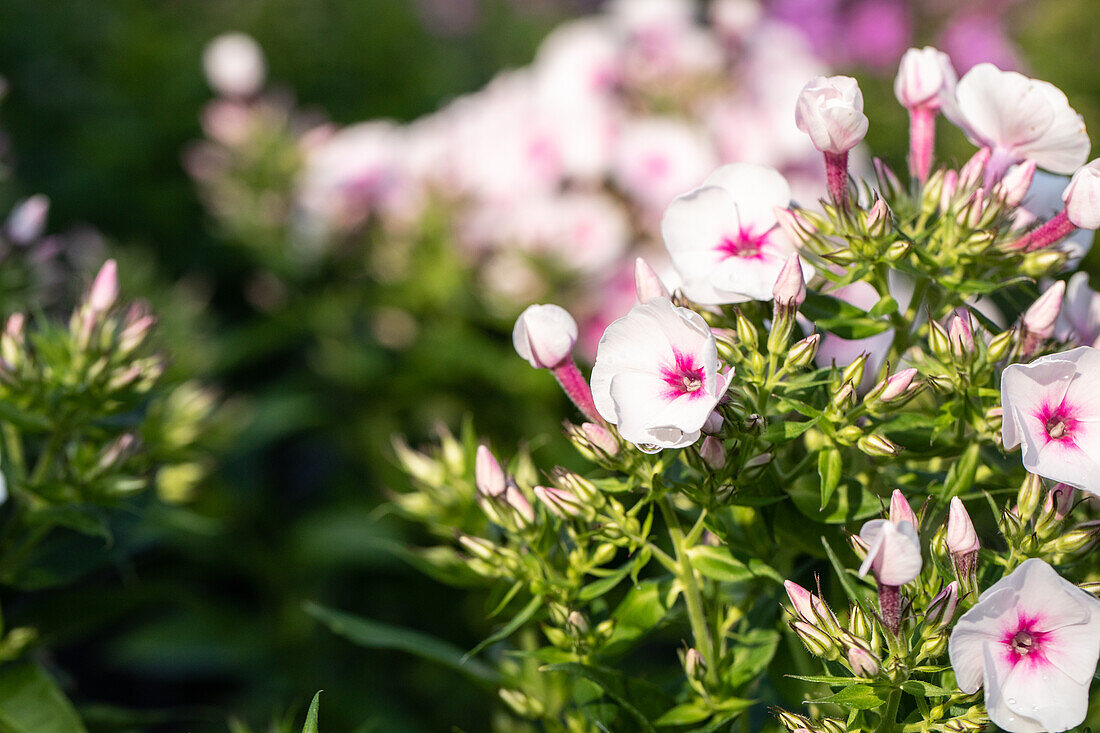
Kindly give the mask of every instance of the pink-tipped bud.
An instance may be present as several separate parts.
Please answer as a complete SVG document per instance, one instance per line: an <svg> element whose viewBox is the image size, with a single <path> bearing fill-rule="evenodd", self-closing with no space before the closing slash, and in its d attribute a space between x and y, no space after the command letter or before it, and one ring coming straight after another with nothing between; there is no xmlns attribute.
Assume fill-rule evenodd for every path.
<svg viewBox="0 0 1100 733"><path fill-rule="evenodd" d="M835 623L835 616L824 600L793 581L787 580L783 584L797 617L812 625L823 625L831 628Z"/></svg>
<svg viewBox="0 0 1100 733"><path fill-rule="evenodd" d="M964 189L976 184L984 179L986 165L987 165L991 156L991 149L983 147L974 154L963 166L960 170L958 176L958 187Z"/></svg>
<svg viewBox="0 0 1100 733"><path fill-rule="evenodd" d="M619 445L615 438L607 428L601 425L589 422L586 422L581 425L581 429L590 443L601 451L609 456L613 456L617 454L619 450Z"/></svg>
<svg viewBox="0 0 1100 733"><path fill-rule="evenodd" d="M894 490L891 496L891 500L889 516L890 521L896 525L903 521L907 521L915 528L919 530L919 523L915 513L907 500L900 490Z"/></svg>
<svg viewBox="0 0 1100 733"><path fill-rule="evenodd" d="M699 453L705 463L713 470L718 470L724 467L726 462L726 451L721 441L713 436L707 436L703 441L699 449Z"/></svg>
<svg viewBox="0 0 1100 733"><path fill-rule="evenodd" d="M776 305L784 309L796 308L804 302L806 297L806 289L801 260L798 255L794 254L789 256L780 271L773 289L773 295Z"/></svg>
<svg viewBox="0 0 1100 733"><path fill-rule="evenodd" d="M879 660L869 651L859 646L852 645L848 649L847 654L847 658L853 674L859 677L873 677L879 672Z"/></svg>
<svg viewBox="0 0 1100 733"><path fill-rule="evenodd" d="M724 418L716 411L712 411L708 416L702 428L702 432L709 435L716 434L721 431L724 423Z"/></svg>
<svg viewBox="0 0 1100 733"><path fill-rule="evenodd" d="M97 274L89 291L88 300L88 305L91 310L98 313L106 312L117 300L119 293L119 286L116 260L111 259L106 261Z"/></svg>
<svg viewBox="0 0 1100 733"><path fill-rule="evenodd" d="M973 354L975 347L973 332L969 311L965 309L959 309L950 321L948 332L951 350L956 357L963 358Z"/></svg>
<svg viewBox="0 0 1100 733"><path fill-rule="evenodd" d="M1022 202L1031 186L1037 167L1035 161L1027 161L1013 167L996 186L995 192L998 198L1008 207L1016 207Z"/></svg>
<svg viewBox="0 0 1100 733"><path fill-rule="evenodd" d="M1064 519L1068 514L1074 503L1075 495L1075 488L1059 482L1047 494L1044 501L1043 514L1049 514L1057 521Z"/></svg>
<svg viewBox="0 0 1100 733"><path fill-rule="evenodd" d="M892 375L886 379L886 383L884 388L879 395L879 400L885 403L888 403L898 399L908 393L918 372L916 368L908 368Z"/></svg>
<svg viewBox="0 0 1100 733"><path fill-rule="evenodd" d="M869 232L874 235L880 236L885 232L890 216L890 211L884 199L877 198L868 212L866 227Z"/></svg>
<svg viewBox="0 0 1100 733"><path fill-rule="evenodd" d="M953 556L967 556L981 548L974 526L964 505L958 497L953 497L950 503L945 543Z"/></svg>
<svg viewBox="0 0 1100 733"><path fill-rule="evenodd" d="M1027 332L1041 339L1050 338L1054 333L1055 327L1061 308L1066 288L1066 281L1057 281L1052 285L1027 309L1022 318L1022 323Z"/></svg>
<svg viewBox="0 0 1100 733"><path fill-rule="evenodd" d="M504 500L507 505L513 512L519 526L524 527L531 525L534 521L535 517L534 510L524 495L513 482L509 482L504 496Z"/></svg>
<svg viewBox="0 0 1100 733"><path fill-rule="evenodd" d="M835 155L845 153L860 143L866 134L869 122L863 111L863 97L856 80L846 76L823 77L819 76L807 83L800 93L796 105L795 119L798 129L807 134L815 148L821 152Z"/></svg>
<svg viewBox="0 0 1100 733"><path fill-rule="evenodd" d="M959 224L973 229L977 227L984 211L985 203L985 196L983 188L978 188L973 193L967 203L957 215L956 218Z"/></svg>
<svg viewBox="0 0 1100 733"><path fill-rule="evenodd" d="M571 357L572 351L578 337L578 327L572 316L561 306L536 304L525 309L516 321L513 331L513 344L517 353L535 368L553 369Z"/></svg>
<svg viewBox="0 0 1100 733"><path fill-rule="evenodd" d="M637 303L644 303L653 298L662 297L666 298L670 297L670 293L657 274L644 259L639 257L635 263L635 282Z"/></svg>
<svg viewBox="0 0 1100 733"><path fill-rule="evenodd" d="M872 162L877 178L882 185L894 191L903 191L905 189L900 180L891 168L882 160L876 157Z"/></svg>
<svg viewBox="0 0 1100 733"><path fill-rule="evenodd" d="M486 445L480 445L477 451L475 465L475 483L478 490L482 495L493 498L503 495L507 488L507 478L499 463Z"/></svg>
<svg viewBox="0 0 1100 733"><path fill-rule="evenodd" d="M941 211L945 212L949 209L950 203L954 196L958 186L959 181L959 177L957 172L953 170L947 170L944 174L940 196L939 207Z"/></svg>
<svg viewBox="0 0 1100 733"><path fill-rule="evenodd" d="M949 57L944 53L927 45L924 49L910 48L902 57L894 86L895 95L900 104L910 110L919 107L937 110L942 106L942 98L947 95L953 95L957 77Z"/></svg>
<svg viewBox="0 0 1100 733"><path fill-rule="evenodd" d="M1069 220L1077 227L1092 230L1100 228L1100 158L1091 162L1076 171L1064 191L1062 197L1066 205L1066 213Z"/></svg>
<svg viewBox="0 0 1100 733"><path fill-rule="evenodd" d="M46 195L38 194L25 199L16 205L10 214L5 226L8 237L17 244L28 244L40 238L45 230L46 222L50 206L50 200Z"/></svg>
<svg viewBox="0 0 1100 733"><path fill-rule="evenodd" d="M931 600L926 612L926 626L934 631L940 631L946 628L953 619L957 607L959 592L959 585L958 581L952 581Z"/></svg>
<svg viewBox="0 0 1100 733"><path fill-rule="evenodd" d="M791 242L804 245L810 242L817 229L802 217L790 209L779 207L774 207L773 212L780 228Z"/></svg>
<svg viewBox="0 0 1100 733"><path fill-rule="evenodd" d="M533 489L536 498L552 513L562 519L576 516L581 513L583 505L580 499L570 491L553 487L537 486Z"/></svg>

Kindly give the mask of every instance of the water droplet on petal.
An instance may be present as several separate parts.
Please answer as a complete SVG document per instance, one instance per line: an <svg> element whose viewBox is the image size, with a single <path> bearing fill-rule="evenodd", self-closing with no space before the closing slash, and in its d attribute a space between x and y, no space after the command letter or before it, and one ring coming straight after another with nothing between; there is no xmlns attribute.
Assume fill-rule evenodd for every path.
<svg viewBox="0 0 1100 733"><path fill-rule="evenodd" d="M1016 699L1014 698L1008 698L1006 702L1010 705L1015 705L1016 703Z"/></svg>

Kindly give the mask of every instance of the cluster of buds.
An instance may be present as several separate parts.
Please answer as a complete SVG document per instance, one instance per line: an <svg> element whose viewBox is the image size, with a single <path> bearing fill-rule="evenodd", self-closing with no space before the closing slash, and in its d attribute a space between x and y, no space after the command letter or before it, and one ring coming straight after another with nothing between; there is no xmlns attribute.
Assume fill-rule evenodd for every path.
<svg viewBox="0 0 1100 733"><path fill-rule="evenodd" d="M1016 506L1004 509L999 522L1001 531L1010 544L1028 555L1049 556L1079 556L1095 546L1100 537L1100 522L1089 520L1073 523L1071 515L1079 496L1075 488L1063 483L1056 483L1046 486L1038 475L1028 472L1018 491Z"/></svg>

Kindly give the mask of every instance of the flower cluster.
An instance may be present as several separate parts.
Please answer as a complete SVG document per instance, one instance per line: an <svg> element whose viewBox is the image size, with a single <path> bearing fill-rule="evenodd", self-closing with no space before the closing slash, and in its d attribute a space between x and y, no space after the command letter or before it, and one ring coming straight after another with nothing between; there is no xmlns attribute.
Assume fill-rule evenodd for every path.
<svg viewBox="0 0 1100 733"><path fill-rule="evenodd" d="M494 649L501 698L516 715L571 729L719 729L760 700L780 701L773 722L789 731L977 731L989 721L1013 733L1068 730L1084 721L1100 648L1100 602L1076 584L1098 570L1087 551L1100 539L1100 526L1080 491L1100 495L1100 407L1090 389L1100 375L1098 298L1081 275L1062 280L1100 216L1097 163L1086 164L1089 138L1064 94L1046 83L982 63L958 78L947 55L929 48L910 50L901 61L894 92L910 115L909 181L875 160L873 177L853 178L847 160L870 126L855 78L811 76L788 110L824 160L823 195L816 206L795 204L782 171L745 161L721 166L666 205L660 228L677 280L664 282L644 260L636 263L633 308L604 331L588 381L572 360L578 324L558 306L534 305L518 319L513 341L522 358L555 374L585 421L566 424L566 436L595 469L587 475L560 467L541 475L525 451L506 470L487 447L445 436L439 451L419 454L398 443L398 456L418 487L396 499L400 509L448 540L419 557L440 574L460 572L500 589L496 610L508 618L470 657ZM980 150L958 168L936 163L934 131L939 113L959 125ZM672 678L634 665L659 653L664 628L676 627L681 673ZM784 595L790 604L786 617L774 609Z"/></svg>

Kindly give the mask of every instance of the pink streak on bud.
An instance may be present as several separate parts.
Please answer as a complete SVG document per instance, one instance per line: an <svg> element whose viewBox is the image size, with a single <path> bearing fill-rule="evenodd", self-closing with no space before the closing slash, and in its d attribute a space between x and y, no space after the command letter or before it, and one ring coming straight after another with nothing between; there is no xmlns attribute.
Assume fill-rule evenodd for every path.
<svg viewBox="0 0 1100 733"><path fill-rule="evenodd" d="M534 510L526 498L522 493L513 483L509 483L504 496L505 502L523 521L522 523L528 525L534 521L535 517Z"/></svg>
<svg viewBox="0 0 1100 733"><path fill-rule="evenodd" d="M843 208L848 205L848 151L840 153L823 152L826 168L827 184L829 193L834 203Z"/></svg>
<svg viewBox="0 0 1100 733"><path fill-rule="evenodd" d="M712 411L704 423L702 428L702 432L708 434L715 434L721 431L725 419L716 411Z"/></svg>
<svg viewBox="0 0 1100 733"><path fill-rule="evenodd" d="M773 289L773 296L777 306L784 308L799 307L806 299L806 287L800 257L796 254L792 254L787 259L780 271Z"/></svg>
<svg viewBox="0 0 1100 733"><path fill-rule="evenodd" d="M969 312L961 307L952 318L949 325L948 332L952 351L955 356L962 357L973 353L975 346Z"/></svg>
<svg viewBox="0 0 1100 733"><path fill-rule="evenodd" d="M774 207L773 212L781 229L792 242L803 244L809 241L809 235L816 233L816 228L790 209L779 207Z"/></svg>
<svg viewBox="0 0 1100 733"><path fill-rule="evenodd" d="M872 163L877 177L882 184L896 191L902 191L906 189L901 183L897 176L887 164L879 158L874 158Z"/></svg>
<svg viewBox="0 0 1100 733"><path fill-rule="evenodd" d="M918 372L916 368L909 368L896 373L888 378L886 386L878 398L885 403L895 400L904 395L909 389L913 380Z"/></svg>
<svg viewBox="0 0 1100 733"><path fill-rule="evenodd" d="M854 675L861 677L871 677L877 674L879 669L879 664L877 659L869 652L857 646L852 646L848 648L847 659Z"/></svg>
<svg viewBox="0 0 1100 733"><path fill-rule="evenodd" d="M990 149L983 147L976 152L962 167L959 171L958 178L958 186L961 188L967 188L974 185L983 180L986 166L989 161L991 154Z"/></svg>
<svg viewBox="0 0 1100 733"><path fill-rule="evenodd" d="M566 393L581 412L592 422L601 424L605 422L599 414L594 404L590 386L572 359L568 358L551 369L553 374Z"/></svg>
<svg viewBox="0 0 1100 733"><path fill-rule="evenodd" d="M1007 207L1017 207L1026 195L1032 183L1037 167L1034 161L1027 161L1012 168L996 186L995 193Z"/></svg>
<svg viewBox="0 0 1100 733"><path fill-rule="evenodd" d="M1066 517L1073 505L1075 497L1075 489L1065 484L1058 483L1048 492L1044 501L1044 513L1053 511L1053 517L1059 521Z"/></svg>
<svg viewBox="0 0 1100 733"><path fill-rule="evenodd" d="M720 440L712 436L707 436L703 441L699 449L700 455L709 468L714 470L718 470L724 467L726 460L726 452Z"/></svg>
<svg viewBox="0 0 1100 733"><path fill-rule="evenodd" d="M533 490L537 499L541 501L550 512L563 519L572 516L576 516L580 513L581 501L576 495L569 491L552 487L536 486Z"/></svg>
<svg viewBox="0 0 1100 733"><path fill-rule="evenodd" d="M957 556L965 556L980 549L980 544L972 522L966 509L959 497L953 497L950 503L949 513L945 541L950 552Z"/></svg>
<svg viewBox="0 0 1100 733"><path fill-rule="evenodd" d="M889 516L890 521L896 525L903 521L909 522L914 528L919 530L919 523L915 513L909 503L900 490L894 490L891 497L891 502Z"/></svg>
<svg viewBox="0 0 1100 733"><path fill-rule="evenodd" d="M581 425L581 428L586 437L591 444L609 456L613 456L617 454L619 450L618 442L609 430L601 424L586 422Z"/></svg>
<svg viewBox="0 0 1100 733"><path fill-rule="evenodd" d="M927 180L931 167L935 141L935 123L937 111L934 107L923 105L910 108L910 141L909 164L912 174L922 183Z"/></svg>
<svg viewBox="0 0 1100 733"><path fill-rule="evenodd" d="M877 198L869 211L867 221L867 229L872 230L879 228L885 231L885 226L890 215L890 211L884 199Z"/></svg>
<svg viewBox="0 0 1100 733"><path fill-rule="evenodd" d="M958 604L959 583L953 580L930 601L926 614L927 620L933 631L939 631L945 629L953 619Z"/></svg>
<svg viewBox="0 0 1100 733"><path fill-rule="evenodd" d="M939 207L941 211L946 212L949 207L951 199L953 198L958 186L958 182L959 177L957 172L953 170L947 170L944 175L940 198Z"/></svg>
<svg viewBox="0 0 1100 733"><path fill-rule="evenodd" d="M482 495L492 498L497 497L506 492L507 482L505 474L499 463L487 446L480 445L477 451L475 465L475 483L478 490Z"/></svg>
<svg viewBox="0 0 1100 733"><path fill-rule="evenodd" d="M1031 334L1042 339L1050 338L1054 333L1055 327L1061 308L1066 286L1065 281L1057 281L1049 288L1027 309L1022 318L1023 327Z"/></svg>
<svg viewBox="0 0 1100 733"><path fill-rule="evenodd" d="M637 303L644 303L653 298L660 297L670 297L670 293L657 274L644 259L639 257L635 263L635 280Z"/></svg>
<svg viewBox="0 0 1100 733"><path fill-rule="evenodd" d="M831 611L823 600L793 581L788 580L784 582L784 587L797 615L804 621L815 626L824 620L829 619L832 615Z"/></svg>
<svg viewBox="0 0 1100 733"><path fill-rule="evenodd" d="M88 297L88 305L91 310L98 313L106 312L117 300L119 292L117 265L114 259L106 261L97 274L90 289Z"/></svg>

